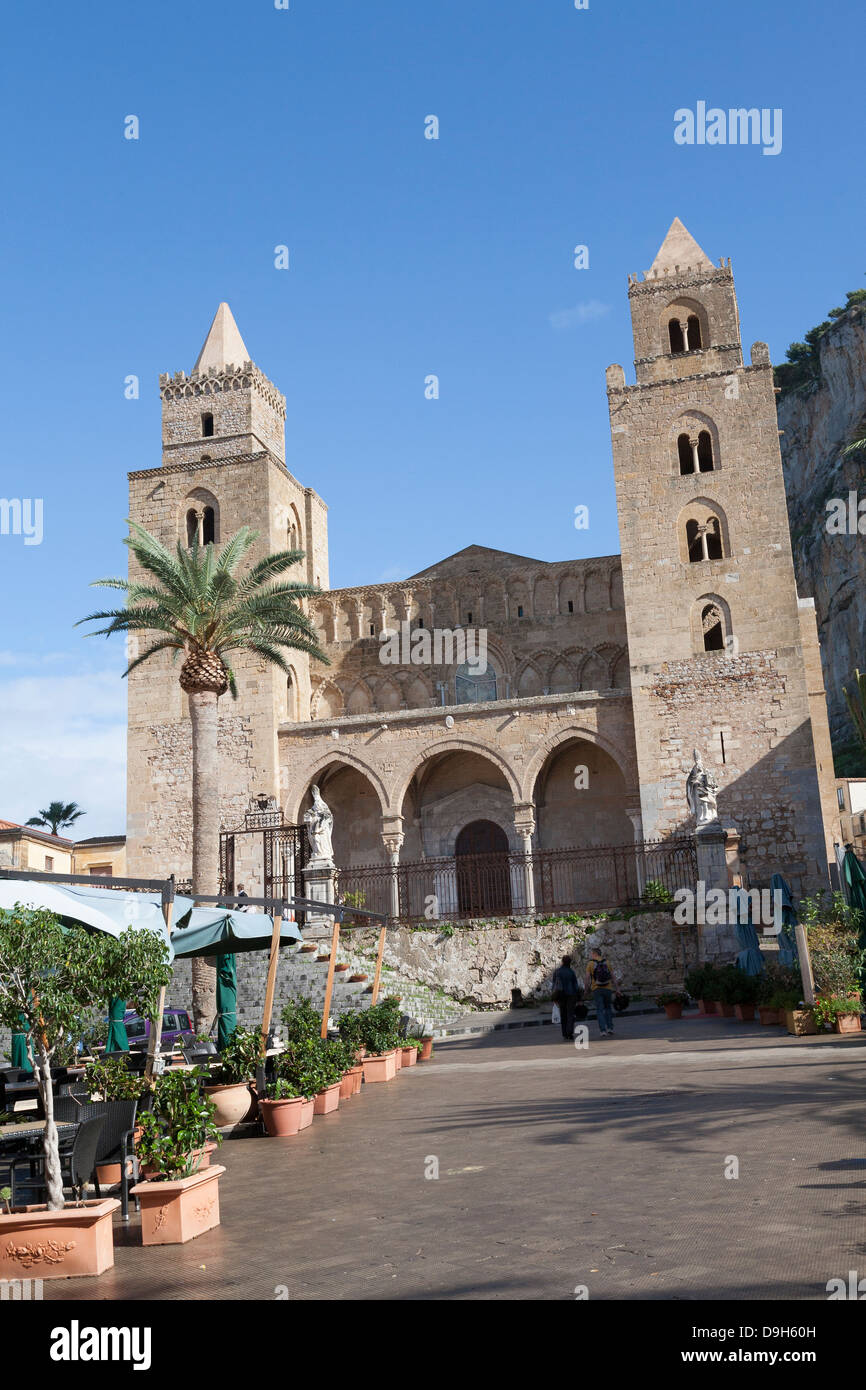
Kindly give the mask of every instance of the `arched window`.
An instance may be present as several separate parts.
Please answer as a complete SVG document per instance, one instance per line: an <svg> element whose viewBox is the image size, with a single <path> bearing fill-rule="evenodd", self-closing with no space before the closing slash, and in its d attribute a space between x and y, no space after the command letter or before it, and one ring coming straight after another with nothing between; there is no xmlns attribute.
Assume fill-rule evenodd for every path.
<svg viewBox="0 0 866 1390"><path fill-rule="evenodd" d="M187 545L190 549L197 539L198 531L198 513L193 509L189 509L186 515L186 525Z"/></svg>
<svg viewBox="0 0 866 1390"><path fill-rule="evenodd" d="M677 444L680 472L681 475L686 475L694 473L695 467L693 451L690 437L687 433L683 433L678 436Z"/></svg>
<svg viewBox="0 0 866 1390"><path fill-rule="evenodd" d="M215 516L213 507L208 506L204 508L202 520L202 538L201 543L205 545L215 543Z"/></svg>
<svg viewBox="0 0 866 1390"><path fill-rule="evenodd" d="M682 327L678 319L672 318L669 322L668 327L670 346L670 350L672 354L682 353L686 350L683 335Z"/></svg>
<svg viewBox="0 0 866 1390"><path fill-rule="evenodd" d="M477 666L466 663L457 668L455 684L456 704L492 701L497 700L497 675L489 660L483 674L478 674Z"/></svg>
<svg viewBox="0 0 866 1390"><path fill-rule="evenodd" d="M689 315L687 322L687 346L689 351L700 349L702 347L700 322L697 315Z"/></svg>
<svg viewBox="0 0 866 1390"><path fill-rule="evenodd" d="M702 608L701 617L701 627L703 638L703 646L705 651L723 651L725 647L725 632L723 615L717 605L709 604Z"/></svg>
<svg viewBox="0 0 866 1390"><path fill-rule="evenodd" d="M689 563L694 563L723 558L723 546L719 518L711 515L701 524L695 519L688 519L686 527L686 537Z"/></svg>
<svg viewBox="0 0 866 1390"><path fill-rule="evenodd" d="M697 444L699 471L704 472L713 471L714 467L713 448L712 438L708 430L702 430L699 434Z"/></svg>
<svg viewBox="0 0 866 1390"><path fill-rule="evenodd" d="M202 431L202 437L213 437L214 433L214 421L213 414L209 412L204 412L201 417Z"/></svg>

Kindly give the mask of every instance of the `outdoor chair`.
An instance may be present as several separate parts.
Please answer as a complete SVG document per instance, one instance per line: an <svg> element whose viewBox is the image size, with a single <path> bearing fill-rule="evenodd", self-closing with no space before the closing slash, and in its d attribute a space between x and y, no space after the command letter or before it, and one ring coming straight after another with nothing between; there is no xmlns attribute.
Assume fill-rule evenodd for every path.
<svg viewBox="0 0 866 1390"><path fill-rule="evenodd" d="M126 1101L98 1102L89 1104L86 1108L87 1117L102 1115L104 1119L104 1126L100 1136L95 1161L95 1165L120 1164L121 1215L124 1222L129 1221L129 1192L130 1178L137 1181L139 1166L134 1151L134 1136L138 1103L135 1099ZM99 1186L97 1181L96 1191L99 1196Z"/></svg>
<svg viewBox="0 0 866 1390"><path fill-rule="evenodd" d="M71 1135L61 1132L59 1144L63 1186L72 1190L78 1201L82 1201L85 1185L95 1177L96 1154L105 1119L102 1114L81 1121ZM46 1192L44 1172L44 1154L23 1153L9 1157L13 1205L23 1205L44 1200Z"/></svg>
<svg viewBox="0 0 866 1390"><path fill-rule="evenodd" d="M183 1046L182 1051L185 1062L192 1065L199 1065L208 1066L210 1058L218 1055L216 1045L211 1041Z"/></svg>

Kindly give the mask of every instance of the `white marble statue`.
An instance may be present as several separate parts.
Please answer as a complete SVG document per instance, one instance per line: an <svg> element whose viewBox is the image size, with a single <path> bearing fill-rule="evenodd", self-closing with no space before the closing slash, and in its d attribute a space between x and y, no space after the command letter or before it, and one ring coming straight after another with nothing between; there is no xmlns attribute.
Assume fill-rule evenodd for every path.
<svg viewBox="0 0 866 1390"><path fill-rule="evenodd" d="M311 853L312 861L333 863L332 833L333 829L333 814L323 799L317 785L312 786L312 804L304 816Z"/></svg>
<svg viewBox="0 0 866 1390"><path fill-rule="evenodd" d="M698 749L693 752L694 764L689 774L686 785L686 796L690 811L695 817L698 828L718 820L717 795L719 787L712 771L704 768L702 757Z"/></svg>

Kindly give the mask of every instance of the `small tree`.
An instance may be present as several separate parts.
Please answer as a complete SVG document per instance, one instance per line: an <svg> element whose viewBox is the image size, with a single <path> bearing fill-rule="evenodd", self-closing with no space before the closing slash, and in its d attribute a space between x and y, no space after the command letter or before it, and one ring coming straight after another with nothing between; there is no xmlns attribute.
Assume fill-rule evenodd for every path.
<svg viewBox="0 0 866 1390"><path fill-rule="evenodd" d="M63 1209L64 1200L50 1067L56 1051L67 1040L81 1036L94 1009L107 1007L109 994L127 999L144 1016L155 1015L160 991L172 978L165 941L153 931L128 929L117 938L88 932L78 926L66 930L53 913L16 904L12 909L0 911L0 1022L19 1031L24 1020L27 1047L45 1113L43 1147L49 1210Z"/></svg>

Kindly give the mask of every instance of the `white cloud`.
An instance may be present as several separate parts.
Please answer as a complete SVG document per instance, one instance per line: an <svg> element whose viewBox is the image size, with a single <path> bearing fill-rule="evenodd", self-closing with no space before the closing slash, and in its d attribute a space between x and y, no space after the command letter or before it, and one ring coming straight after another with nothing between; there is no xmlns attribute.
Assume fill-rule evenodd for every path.
<svg viewBox="0 0 866 1390"><path fill-rule="evenodd" d="M605 316L610 312L610 306L596 300L591 300L578 303L572 308L553 312L549 316L549 321L555 330L566 330L579 324L596 320Z"/></svg>
<svg viewBox="0 0 866 1390"><path fill-rule="evenodd" d="M25 675L0 679L0 818L23 823L51 800L75 801L88 813L76 823L75 834L80 837L125 832L126 682L115 671L73 674L59 672L55 675ZM18 666L40 661L39 657L17 661Z"/></svg>

